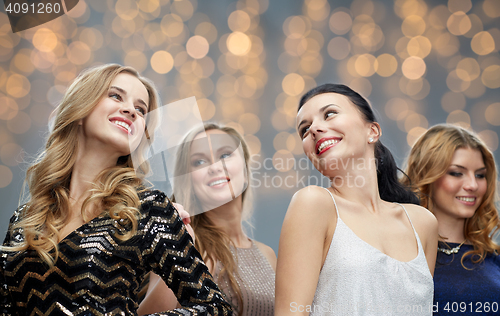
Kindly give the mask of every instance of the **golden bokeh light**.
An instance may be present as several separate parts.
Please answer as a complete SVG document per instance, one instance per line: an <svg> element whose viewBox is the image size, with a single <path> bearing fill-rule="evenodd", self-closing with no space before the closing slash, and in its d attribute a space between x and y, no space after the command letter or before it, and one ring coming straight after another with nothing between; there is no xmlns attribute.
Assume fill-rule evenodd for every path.
<svg viewBox="0 0 500 316"><path fill-rule="evenodd" d="M13 65L17 70L21 72L25 75L29 76L35 69L30 57L31 51L28 49L21 49L14 57L14 58L11 62L11 69Z"/></svg>
<svg viewBox="0 0 500 316"><path fill-rule="evenodd" d="M478 33L472 38L471 43L471 47L474 52L479 55L486 55L494 51L495 49L495 42L493 38L490 33L486 31L483 31Z"/></svg>
<svg viewBox="0 0 500 316"><path fill-rule="evenodd" d="M3 165L0 165L0 188L4 188L8 186L12 181L13 177L13 174L11 170L7 167Z"/></svg>
<svg viewBox="0 0 500 316"><path fill-rule="evenodd" d="M496 18L500 17L500 2L497 0L485 0L483 3L483 10L486 15L491 18Z"/></svg>
<svg viewBox="0 0 500 316"><path fill-rule="evenodd" d="M397 71L398 65L397 59L393 56L389 54L380 54L376 59L374 63L374 68L377 74L378 74L383 77L389 77L391 76Z"/></svg>
<svg viewBox="0 0 500 316"><path fill-rule="evenodd" d="M288 38L294 39L298 39L308 35L311 28L311 23L305 17L299 16L289 16L285 21L283 25L283 30L285 34Z"/></svg>
<svg viewBox="0 0 500 316"><path fill-rule="evenodd" d="M368 79L364 78L354 78L349 84L350 87L355 91L356 91L364 97L366 97L366 98L370 96L372 91L372 85L371 83Z"/></svg>
<svg viewBox="0 0 500 316"><path fill-rule="evenodd" d="M300 75L296 73L292 73L285 76L282 82L282 87L284 92L289 95L292 96L297 96L303 92L305 87L305 83L304 78Z"/></svg>
<svg viewBox="0 0 500 316"><path fill-rule="evenodd" d="M441 99L441 105L444 110L449 113L450 113L456 110L461 110L465 109L466 105L466 100L463 94L458 92L449 91L445 93Z"/></svg>
<svg viewBox="0 0 500 316"><path fill-rule="evenodd" d="M15 100L9 97L7 97L0 93L0 118L1 120L5 120L7 121L13 119L17 114L19 110L19 108Z"/></svg>
<svg viewBox="0 0 500 316"><path fill-rule="evenodd" d="M427 125L429 125L428 121L426 117L420 114L416 113L411 113L405 118L404 125L405 131L408 132L414 128L416 127L420 127L426 129L430 126Z"/></svg>
<svg viewBox="0 0 500 316"><path fill-rule="evenodd" d="M132 66L134 68L138 71L141 72L145 70L148 64L148 61L146 57L143 52L134 50L127 53L126 54L124 58L124 64L128 66Z"/></svg>
<svg viewBox="0 0 500 316"><path fill-rule="evenodd" d="M244 11L240 10L236 10L231 13L228 18L228 25L230 29L234 32L238 31L241 32L245 32L250 28L251 24L251 19L248 13Z"/></svg>
<svg viewBox="0 0 500 316"><path fill-rule="evenodd" d="M497 150L499 145L499 138L497 132L490 130L484 130L480 132L479 131L478 135L481 140L483 140L487 147L493 152Z"/></svg>
<svg viewBox="0 0 500 316"><path fill-rule="evenodd" d="M68 57L68 58L73 64L80 65L86 64L91 59L92 53L88 45L83 42L79 41L75 41L70 44L67 49L66 53Z"/></svg>
<svg viewBox="0 0 500 316"><path fill-rule="evenodd" d="M463 12L461 11L457 11L459 12L454 12L449 18L447 22L447 27L451 34L456 35L463 35L465 34L471 29L472 25L470 18Z"/></svg>
<svg viewBox="0 0 500 316"><path fill-rule="evenodd" d="M324 20L329 16L330 12L330 7L329 3L325 0L306 0L304 10L309 18L314 21L319 22Z"/></svg>
<svg viewBox="0 0 500 316"><path fill-rule="evenodd" d="M138 7L141 11L148 13L152 13L157 10L161 8L159 0L139 0Z"/></svg>
<svg viewBox="0 0 500 316"><path fill-rule="evenodd" d="M481 78L483 84L487 87L491 89L495 89L500 88L500 65L492 65L485 68L483 72Z"/></svg>
<svg viewBox="0 0 500 316"><path fill-rule="evenodd" d="M184 30L185 27L183 21L181 17L175 14L166 14L162 19L160 24L163 32L166 35L173 38L178 36L182 34Z"/></svg>
<svg viewBox="0 0 500 316"><path fill-rule="evenodd" d="M484 85L481 80L481 78L474 79L476 80L471 81L470 85L463 93L469 98L478 98L482 96L483 96L486 91L486 87Z"/></svg>
<svg viewBox="0 0 500 316"><path fill-rule="evenodd" d="M217 29L212 23L208 22L202 22L197 25L193 34L202 36L207 39L207 40L210 44L214 43L217 39L218 35Z"/></svg>
<svg viewBox="0 0 500 316"><path fill-rule="evenodd" d="M188 39L187 43L186 44L186 50L188 54L189 55L193 58L198 59L200 59L204 57L208 54L209 48L209 44L207 40L203 37L198 35L195 35Z"/></svg>
<svg viewBox="0 0 500 316"><path fill-rule="evenodd" d="M351 48L350 42L346 39L346 38L338 36L340 37L333 37L328 44L327 49L328 53L332 58L337 60L341 60L345 58L349 55Z"/></svg>
<svg viewBox="0 0 500 316"><path fill-rule="evenodd" d="M296 56L300 56L306 52L308 47L308 42L306 38L300 38L296 39L292 38L286 38L285 40L284 47L287 52L291 55Z"/></svg>
<svg viewBox="0 0 500 316"><path fill-rule="evenodd" d="M375 56L374 56L370 54L363 54L358 56L357 57L354 64L355 71L359 74L359 75L364 77L368 77L372 76L375 72L375 64L376 60Z"/></svg>
<svg viewBox="0 0 500 316"><path fill-rule="evenodd" d="M460 77L458 75L456 70L452 70L454 71L449 72L447 77L446 79L446 83L449 89L454 92L462 92L469 88L470 84L470 80L464 80Z"/></svg>
<svg viewBox="0 0 500 316"><path fill-rule="evenodd" d="M414 147L413 146L415 143L427 130L426 128L418 126L416 126L409 131L407 135L407 142L410 147Z"/></svg>
<svg viewBox="0 0 500 316"><path fill-rule="evenodd" d="M443 30L447 27L447 23L448 19L451 14L447 7L444 5L439 5L434 8L431 11L428 18L429 22L429 23L434 29L439 30Z"/></svg>
<svg viewBox="0 0 500 316"><path fill-rule="evenodd" d="M32 41L35 48L42 52L49 52L55 49L58 44L58 40L57 36L52 30L45 28L41 28L36 31L36 32L33 37Z"/></svg>
<svg viewBox="0 0 500 316"><path fill-rule="evenodd" d="M228 37L226 42L227 48L231 53L238 56L242 56L247 54L250 50L252 45L250 38L245 33L239 32L232 32Z"/></svg>
<svg viewBox="0 0 500 316"><path fill-rule="evenodd" d="M448 7L451 12L456 12L461 11L465 13L469 11L472 7L472 3L471 0L450 0L452 1L448 1Z"/></svg>
<svg viewBox="0 0 500 316"><path fill-rule="evenodd" d="M431 51L432 46L431 42L427 37L421 36L417 36L410 39L407 46L407 51L410 56L416 56L422 58L426 58L424 57L428 56Z"/></svg>
<svg viewBox="0 0 500 316"><path fill-rule="evenodd" d="M115 9L116 13L121 19L129 21L132 20L138 15L139 11L137 1L129 0L117 0L115 4Z"/></svg>
<svg viewBox="0 0 500 316"><path fill-rule="evenodd" d="M424 20L421 16L415 15L411 15L407 17L406 17L403 22L401 28L404 35L410 38L413 37L421 35L425 32L426 26L426 24Z"/></svg>
<svg viewBox="0 0 500 316"><path fill-rule="evenodd" d="M259 154L261 150L261 143L259 138L254 135L248 134L246 135L245 136L245 140L249 148L251 154L254 155Z"/></svg>
<svg viewBox="0 0 500 316"><path fill-rule="evenodd" d="M274 111L271 117L271 123L274 129L278 131L282 131L290 129L289 128L289 126L287 122L284 118L284 117L286 114L277 110L275 111Z"/></svg>
<svg viewBox="0 0 500 316"><path fill-rule="evenodd" d="M246 113L239 117L238 123L244 128L245 134L254 134L258 132L260 130L261 122L258 116L252 113Z"/></svg>
<svg viewBox="0 0 500 316"><path fill-rule="evenodd" d="M471 22L471 27L468 32L463 35L466 37L471 38L478 33L484 30L483 28L483 24L481 18L480 18L475 14L470 14L468 16Z"/></svg>
<svg viewBox="0 0 500 316"><path fill-rule="evenodd" d="M446 121L446 123L451 124L455 124L465 128L470 128L471 120L471 119L468 113L464 111L460 110L456 110L448 114Z"/></svg>
<svg viewBox="0 0 500 316"><path fill-rule="evenodd" d="M250 98L256 93L258 86L257 88L257 83L255 79L251 76L245 75L241 75L243 76L238 77L236 81L234 83L234 88L236 92L240 97L246 98Z"/></svg>
<svg viewBox="0 0 500 316"><path fill-rule="evenodd" d="M332 14L329 20L329 24L330 30L334 33L338 35L343 35L347 33L351 28L353 22L350 14L346 12L342 11L337 11Z"/></svg>
<svg viewBox="0 0 500 316"><path fill-rule="evenodd" d="M488 123L495 126L500 126L500 102L496 102L491 104L486 108L485 113L485 117Z"/></svg>
<svg viewBox="0 0 500 316"><path fill-rule="evenodd" d="M453 35L446 32L437 37L433 42L433 45L439 54L443 56L451 56L455 54L458 50L459 48L459 41L456 36Z"/></svg>
<svg viewBox="0 0 500 316"><path fill-rule="evenodd" d="M414 56L413 56L406 58L402 64L402 72L405 77L413 80L421 78L425 73L426 71L426 64L424 60L422 58Z"/></svg>
<svg viewBox="0 0 500 316"><path fill-rule="evenodd" d="M15 98L20 98L26 96L29 92L31 88L31 85L29 80L25 76L18 74L12 74L7 80L5 89L8 94Z"/></svg>
<svg viewBox="0 0 500 316"><path fill-rule="evenodd" d="M290 135L292 135L288 132L284 131L279 133L274 137L273 142L274 149L277 151L282 150L287 150L287 140Z"/></svg>
<svg viewBox="0 0 500 316"><path fill-rule="evenodd" d="M456 68L457 74L457 76L461 79L465 81L470 81L474 80L480 76L481 70L479 64L476 59L472 58L464 58L458 63Z"/></svg>
<svg viewBox="0 0 500 316"><path fill-rule="evenodd" d="M294 161L295 163L294 155L289 151L285 149L280 149L282 150L277 150L277 151L273 156L273 164L274 168L280 172L286 172L290 170L294 167ZM285 141L285 146L286 144L286 139Z"/></svg>
<svg viewBox="0 0 500 316"><path fill-rule="evenodd" d="M422 17L426 15L427 11L427 4L423 1L417 1L409 0L411 1L403 0L396 0L395 3L394 9L397 15L403 19L408 16L415 15Z"/></svg>
<svg viewBox="0 0 500 316"><path fill-rule="evenodd" d="M30 128L31 126L31 118L27 113L20 111L19 111L16 116L12 118L13 119L7 121L7 127L9 131L15 134L23 134L27 132Z"/></svg>
<svg viewBox="0 0 500 316"><path fill-rule="evenodd" d="M408 104L404 99L400 98L391 98L386 104L384 108L385 114L391 119L396 121L400 117L405 117L409 110L409 106Z"/></svg>
<svg viewBox="0 0 500 316"><path fill-rule="evenodd" d="M173 67L174 63L174 60L172 56L169 52L165 51L157 51L152 56L150 61L152 69L156 72L160 74L165 74L169 72Z"/></svg>
<svg viewBox="0 0 500 316"><path fill-rule="evenodd" d="M193 16L195 8L192 2L188 0L174 0L171 5L170 7L171 11L181 17L183 21L187 21L188 20Z"/></svg>
<svg viewBox="0 0 500 316"><path fill-rule="evenodd" d="M207 121L213 118L215 114L216 110L216 108L214 104L211 100L204 98L203 99L199 99L197 100L197 104L199 108L200 114L203 121Z"/></svg>
<svg viewBox="0 0 500 316"><path fill-rule="evenodd" d="M85 43L92 51L94 51L102 47L104 39L102 33L98 30L94 28L84 28L81 33L80 32L79 39L80 41Z"/></svg>
<svg viewBox="0 0 500 316"><path fill-rule="evenodd" d="M230 97L234 96L236 92L234 88L234 83L237 79L233 76L229 75L222 75L218 80L216 85L218 93L225 97Z"/></svg>
<svg viewBox="0 0 500 316"><path fill-rule="evenodd" d="M23 161L24 152L22 148L22 147L17 144L13 143L9 143L2 145L0 148L0 159L2 162L4 164L11 167L17 166L19 163Z"/></svg>

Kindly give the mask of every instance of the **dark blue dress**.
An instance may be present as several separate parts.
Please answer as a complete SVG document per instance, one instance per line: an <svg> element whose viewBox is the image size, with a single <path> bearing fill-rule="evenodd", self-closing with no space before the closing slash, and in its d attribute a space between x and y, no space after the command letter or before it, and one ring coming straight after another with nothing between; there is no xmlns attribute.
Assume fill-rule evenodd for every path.
<svg viewBox="0 0 500 316"><path fill-rule="evenodd" d="M442 252L438 251L436 266L434 276L434 282L435 286L434 295L434 315L500 315L500 256L492 255L488 255L481 264L473 264L471 260L471 256L467 256L464 260L465 267L472 270L465 269L461 263L461 259L464 253L474 248L470 245L462 245L458 253L449 255ZM447 243L452 249L460 244L452 243ZM440 243L439 247L443 248L447 248L444 244Z"/></svg>

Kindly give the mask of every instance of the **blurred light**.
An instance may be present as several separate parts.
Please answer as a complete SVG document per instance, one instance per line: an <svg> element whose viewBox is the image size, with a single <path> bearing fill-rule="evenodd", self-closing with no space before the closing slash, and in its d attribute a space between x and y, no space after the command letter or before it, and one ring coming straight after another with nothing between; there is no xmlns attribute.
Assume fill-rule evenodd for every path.
<svg viewBox="0 0 500 316"><path fill-rule="evenodd" d="M483 8L484 12L488 17L492 18L496 18L500 17L500 2L497 0L485 0L483 3Z"/></svg>
<svg viewBox="0 0 500 316"><path fill-rule="evenodd" d="M462 92L466 90L470 85L470 80L464 80L458 76L457 72L458 71L454 70L449 73L448 74L446 81L446 83L448 87L451 91L458 92Z"/></svg>
<svg viewBox="0 0 500 316"><path fill-rule="evenodd" d="M183 31L185 26L184 25L183 20L178 15L174 14L167 14L162 18L161 23L161 28L164 34L170 37L176 37L180 35Z"/></svg>
<svg viewBox="0 0 500 316"><path fill-rule="evenodd" d="M130 21L134 19L137 15L139 13L138 8L137 1L127 0L117 0L115 6L115 11L116 13L121 19Z"/></svg>
<svg viewBox="0 0 500 316"><path fill-rule="evenodd" d="M42 52L49 52L55 49L58 43L58 41L57 37L55 33L49 29L45 28L41 28L36 31L36 32L33 37L33 44L35 48Z"/></svg>
<svg viewBox="0 0 500 316"><path fill-rule="evenodd" d="M202 120L205 121L212 119L216 111L216 108L212 101L208 99L202 98L204 99L199 99L197 100L197 104L199 108Z"/></svg>
<svg viewBox="0 0 500 316"><path fill-rule="evenodd" d="M408 45L410 41L410 39L406 37L400 37L396 43L395 48L396 52L401 59L405 59L409 57L410 56L408 52Z"/></svg>
<svg viewBox="0 0 500 316"><path fill-rule="evenodd" d="M458 51L459 47L459 43L458 38L448 33L444 33L435 39L434 44L434 46L439 54L443 56L449 56L453 55Z"/></svg>
<svg viewBox="0 0 500 316"><path fill-rule="evenodd" d="M402 18L413 15L421 16L422 17L426 15L427 11L427 6L425 2L421 1L396 0L395 3L395 7L394 7L396 14Z"/></svg>
<svg viewBox="0 0 500 316"><path fill-rule="evenodd" d="M404 35L411 38L412 37L418 36L423 34L424 33L426 28L426 24L424 20L420 16L416 15L411 15L407 17L406 17L403 22L401 28Z"/></svg>
<svg viewBox="0 0 500 316"><path fill-rule="evenodd" d="M165 74L167 73L173 68L174 62L173 58L169 52L165 51L156 51L151 58L150 62L151 64L151 68L156 72L160 74Z"/></svg>
<svg viewBox="0 0 500 316"><path fill-rule="evenodd" d="M465 108L466 104L466 100L463 94L461 93L449 91L445 93L441 99L441 105L444 110L449 113L450 113L456 110L462 110Z"/></svg>
<svg viewBox="0 0 500 316"><path fill-rule="evenodd" d="M251 23L251 19L249 15L244 11L240 10L236 10L231 13L228 18L228 25L230 29L234 32L238 31L243 32L247 31L250 27Z"/></svg>
<svg viewBox="0 0 500 316"><path fill-rule="evenodd" d="M402 69L403 75L409 79L415 80L421 77L425 74L426 69L426 65L423 59L419 57L413 56L406 58L402 65Z"/></svg>
<svg viewBox="0 0 500 316"><path fill-rule="evenodd" d="M275 111L274 111L271 117L271 123L274 129L278 131L282 131L287 130L290 128L284 117L286 114L277 110Z"/></svg>
<svg viewBox="0 0 500 316"><path fill-rule="evenodd" d="M430 24L434 29L439 30L443 30L448 26L446 26L448 19L451 14L447 7L443 5L439 5L432 9L432 10L429 15L428 19Z"/></svg>
<svg viewBox="0 0 500 316"><path fill-rule="evenodd" d="M0 158L2 162L3 163L8 166L13 167L18 165L19 163L23 161L24 153L22 147L17 144L13 143L9 143L2 145L0 148Z"/></svg>
<svg viewBox="0 0 500 316"><path fill-rule="evenodd" d="M282 82L282 87L284 92L291 96L297 96L302 93L305 87L305 82L303 78L303 77L298 74L294 73L292 73L285 76Z"/></svg>
<svg viewBox="0 0 500 316"><path fill-rule="evenodd" d="M404 99L398 98L391 98L386 104L384 109L386 114L389 118L393 120L397 120L398 118L399 117L404 116L408 113L409 109L409 107L407 103Z"/></svg>
<svg viewBox="0 0 500 316"><path fill-rule="evenodd" d="M241 32L232 32L228 37L226 43L228 50L233 54L238 56L242 56L247 54L250 51L251 47L251 42L248 36L245 34Z"/></svg>
<svg viewBox="0 0 500 316"><path fill-rule="evenodd" d="M19 98L23 97L29 93L31 88L31 86L30 82L25 76L18 74L12 74L8 79L6 83L6 89L7 93L15 98Z"/></svg>
<svg viewBox="0 0 500 316"><path fill-rule="evenodd" d="M493 38L490 33L486 31L484 31L477 33L472 39L471 43L471 47L474 52L479 55L486 55L494 51L495 49L495 42Z"/></svg>
<svg viewBox="0 0 500 316"><path fill-rule="evenodd" d="M118 36L122 38L127 38L131 36L136 32L136 28L135 21L133 20L127 20L123 19L118 16L112 21L112 29L114 33Z"/></svg>
<svg viewBox="0 0 500 316"><path fill-rule="evenodd" d="M342 35L347 33L350 29L352 26L353 21L352 20L351 16L347 12L341 11L337 11L332 14L329 20L329 24L330 30L334 33L338 35Z"/></svg>
<svg viewBox="0 0 500 316"><path fill-rule="evenodd" d="M160 1L158 0L140 0L138 6L141 11L148 13L152 13L157 10L160 9Z"/></svg>
<svg viewBox="0 0 500 316"><path fill-rule="evenodd" d="M173 1L170 7L171 11L181 17L183 21L186 21L190 19L193 15L195 9L192 3L188 0L182 0L180 1L177 0Z"/></svg>
<svg viewBox="0 0 500 316"><path fill-rule="evenodd" d="M322 56L318 53L307 53L302 56L300 63L300 67L303 71L304 73L312 75L317 75L322 69L323 64L323 60Z"/></svg>
<svg viewBox="0 0 500 316"><path fill-rule="evenodd" d="M208 22L202 22L197 25L193 34L202 36L207 39L207 40L210 44L214 43L217 39L217 29L212 23Z"/></svg>
<svg viewBox="0 0 500 316"><path fill-rule="evenodd" d="M484 85L481 80L481 78L476 78L478 79L472 80L470 86L464 92L465 95L469 98L478 98L482 96L486 91L486 87Z"/></svg>
<svg viewBox="0 0 500 316"><path fill-rule="evenodd" d="M286 150L287 149L287 145L286 143L288 138L291 134L287 132L284 131L279 133L274 137L273 142L274 149L277 151L285 149Z"/></svg>
<svg viewBox="0 0 500 316"><path fill-rule="evenodd" d="M291 16L286 19L283 25L283 30L285 34L288 38L294 39L298 39L308 35L311 28L311 24L305 17L297 16Z"/></svg>
<svg viewBox="0 0 500 316"><path fill-rule="evenodd" d="M466 37L471 38L475 35L475 34L480 32L483 31L483 24L480 18L475 14L471 14L470 13L469 18L471 22L471 27L467 33L463 35Z"/></svg>
<svg viewBox="0 0 500 316"><path fill-rule="evenodd" d="M20 71L24 73L24 75L30 75L35 69L34 65L32 64L30 56L31 52L31 50L27 49L21 49L14 57L14 58L11 63L11 65L13 65Z"/></svg>
<svg viewBox="0 0 500 316"><path fill-rule="evenodd" d="M261 143L258 137L255 136L250 134L246 134L248 135L245 135L245 140L249 148L250 152L252 155L259 154L261 150Z"/></svg>
<svg viewBox="0 0 500 316"><path fill-rule="evenodd" d="M84 28L80 34L79 39L81 41L88 45L89 48L94 51L102 47L103 43L103 37L100 31L96 29L92 28Z"/></svg>
<svg viewBox="0 0 500 316"><path fill-rule="evenodd" d="M365 97L369 97L372 91L372 87L371 83L368 79L364 78L356 78L351 81L349 85L352 89L360 94Z"/></svg>
<svg viewBox="0 0 500 316"><path fill-rule="evenodd" d="M484 141L484 142L489 149L493 152L497 150L498 148L499 142L499 138L497 133L491 130L485 130L478 133L479 138Z"/></svg>
<svg viewBox="0 0 500 316"><path fill-rule="evenodd" d="M462 11L458 11L458 12L453 13L449 18L447 22L447 27L451 34L456 35L463 35L467 33L470 29L472 25L470 20L468 16L463 12Z"/></svg>
<svg viewBox="0 0 500 316"><path fill-rule="evenodd" d="M299 56L305 53L307 49L308 43L307 39L305 38L294 39L290 38L286 38L285 40L284 47L287 52L291 55L295 56Z"/></svg>
<svg viewBox="0 0 500 316"><path fill-rule="evenodd" d="M330 41L327 47L328 54L333 58L337 60L341 60L345 58L349 55L350 51L351 48L350 43L346 38L342 37L338 36L340 37L335 37L331 40Z"/></svg>
<svg viewBox="0 0 500 316"><path fill-rule="evenodd" d="M79 41L75 41L70 44L67 49L66 53L69 60L74 64L78 65L82 65L86 63L90 60L92 54L90 49L86 43Z"/></svg>
<svg viewBox="0 0 500 316"><path fill-rule="evenodd" d="M278 66L281 71L286 74L290 73L295 72L297 71L300 65L300 57L291 55L287 52L282 52L278 59Z"/></svg>
<svg viewBox="0 0 500 316"><path fill-rule="evenodd" d="M375 63L376 59L374 55L368 54L362 54L357 57L354 65L356 72L360 75L364 77L368 77L373 75L375 72Z"/></svg>
<svg viewBox="0 0 500 316"><path fill-rule="evenodd" d="M326 19L330 13L330 7L329 3L325 0L306 0L305 3L306 4L305 9L307 16L313 20L318 22Z"/></svg>
<svg viewBox="0 0 500 316"><path fill-rule="evenodd" d="M254 134L258 132L260 130L261 122L258 116L252 113L246 113L241 116L240 117L238 121L239 123L243 128L245 132L245 134Z"/></svg>
<svg viewBox="0 0 500 316"><path fill-rule="evenodd" d="M234 85L236 78L232 76L228 75L224 75L220 77L219 78L217 82L217 90L221 95L225 97L229 97L234 96L235 92Z"/></svg>
<svg viewBox="0 0 500 316"><path fill-rule="evenodd" d="M488 123L495 126L500 126L500 103L496 102L491 104L486 108L485 113L485 117Z"/></svg>
<svg viewBox="0 0 500 316"><path fill-rule="evenodd" d="M256 92L257 88L257 84L256 81L253 77L246 75L241 75L234 83L234 88L237 94L242 97L245 98L249 98L253 96Z"/></svg>
<svg viewBox="0 0 500 316"><path fill-rule="evenodd" d="M200 59L204 57L208 54L209 48L209 43L204 37L197 35L190 37L186 44L186 50L189 55L193 58L198 59Z"/></svg>
<svg viewBox="0 0 500 316"><path fill-rule="evenodd" d="M294 158L293 154L289 151L285 149L281 149L283 150L277 150L277 151L273 156L273 167L280 172L285 172L291 170L294 166L295 159Z"/></svg>
<svg viewBox="0 0 500 316"><path fill-rule="evenodd" d="M23 134L27 132L30 128L31 126L31 119L29 115L24 112L19 111L16 116L12 118L13 119L7 121L7 126L8 130L15 134Z"/></svg>
<svg viewBox="0 0 500 316"><path fill-rule="evenodd" d="M487 87L491 89L496 89L500 87L500 65L491 65L486 68L483 72L482 76L481 77L482 83Z"/></svg>
<svg viewBox="0 0 500 316"><path fill-rule="evenodd" d="M460 110L455 110L449 114L446 120L446 123L450 124L454 124L458 125L467 129L470 128L471 120L469 115L467 112Z"/></svg>
<svg viewBox="0 0 500 316"><path fill-rule="evenodd" d="M427 129L419 126L413 128L408 132L407 137L407 142L410 147L414 147L413 146L418 139L427 131Z"/></svg>
<svg viewBox="0 0 500 316"><path fill-rule="evenodd" d="M463 11L465 13L469 11L472 7L472 3L471 0L448 0L448 7L451 12Z"/></svg>
<svg viewBox="0 0 500 316"><path fill-rule="evenodd" d="M458 77L465 81L471 81L479 77L481 71L480 67L478 63L475 59L471 58L464 58L458 63L456 68Z"/></svg>
<svg viewBox="0 0 500 316"><path fill-rule="evenodd" d="M135 50L127 53L124 58L124 63L126 66L130 66L134 68L139 72L143 72L146 68L148 64L148 61L146 57L143 52Z"/></svg>
<svg viewBox="0 0 500 316"><path fill-rule="evenodd" d="M12 172L8 167L1 165L0 166L0 188L4 188L8 186L11 182L13 178L13 176Z"/></svg>
<svg viewBox="0 0 500 316"><path fill-rule="evenodd" d="M377 73L378 74L383 77L388 77L392 75L396 72L398 65L398 63L395 57L389 54L382 54L377 57L374 63L374 68Z"/></svg>
<svg viewBox="0 0 500 316"><path fill-rule="evenodd" d="M431 42L430 41L427 37L421 36L416 36L418 37L411 38L409 42L408 41L407 50L409 55L412 56L416 56L421 58L425 58L430 53L432 46Z"/></svg>
<svg viewBox="0 0 500 316"><path fill-rule="evenodd" d="M17 115L19 110L16 101L9 97L7 97L0 93L0 119L3 120L7 120L7 121L12 119Z"/></svg>

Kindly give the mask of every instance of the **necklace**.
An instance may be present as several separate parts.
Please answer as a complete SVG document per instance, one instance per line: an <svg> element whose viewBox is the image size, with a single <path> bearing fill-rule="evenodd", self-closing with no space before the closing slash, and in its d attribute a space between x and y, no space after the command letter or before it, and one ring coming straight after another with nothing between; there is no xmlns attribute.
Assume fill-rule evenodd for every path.
<svg viewBox="0 0 500 316"><path fill-rule="evenodd" d="M438 251L445 253L447 255L455 254L459 251L461 246L464 244L466 240L464 240L461 244L456 247L450 249L437 247Z"/></svg>

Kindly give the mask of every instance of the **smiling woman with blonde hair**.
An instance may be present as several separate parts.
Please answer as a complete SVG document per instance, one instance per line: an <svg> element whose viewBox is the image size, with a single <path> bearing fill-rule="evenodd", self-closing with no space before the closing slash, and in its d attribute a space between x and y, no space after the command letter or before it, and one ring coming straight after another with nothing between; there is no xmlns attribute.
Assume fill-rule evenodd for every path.
<svg viewBox="0 0 500 316"><path fill-rule="evenodd" d="M232 315L231 309L214 282L195 247L177 211L162 192L146 189L143 185L143 176L148 170L148 162L140 158L141 166L135 166L130 155L137 154L139 159L148 142L144 140L149 136L146 123L154 127L155 114L147 115L159 107L159 101L156 90L150 81L140 76L133 68L112 64L108 64L86 70L79 75L68 89L56 111L54 125L43 152L38 159L27 171L26 179L29 189L28 201L14 213L3 245L0 250L0 314L11 315L88 315L135 314L137 310L137 297L139 286L148 271L154 271L164 279L174 292L184 310L159 313L163 315L183 315L201 312L217 315Z"/></svg>
<svg viewBox="0 0 500 316"><path fill-rule="evenodd" d="M435 287L434 308L438 310L434 315L444 315L453 310L453 303L462 304L454 311L468 314L498 312L500 308L487 305L498 301L500 290L500 247L492 238L499 229L500 221L495 204L498 200L497 193L497 169L492 153L477 135L461 127L447 124L432 126L415 143L409 155L406 169L408 176L404 183L412 186L421 199L421 205L432 211L438 220L438 229L440 237L434 280Z"/></svg>

